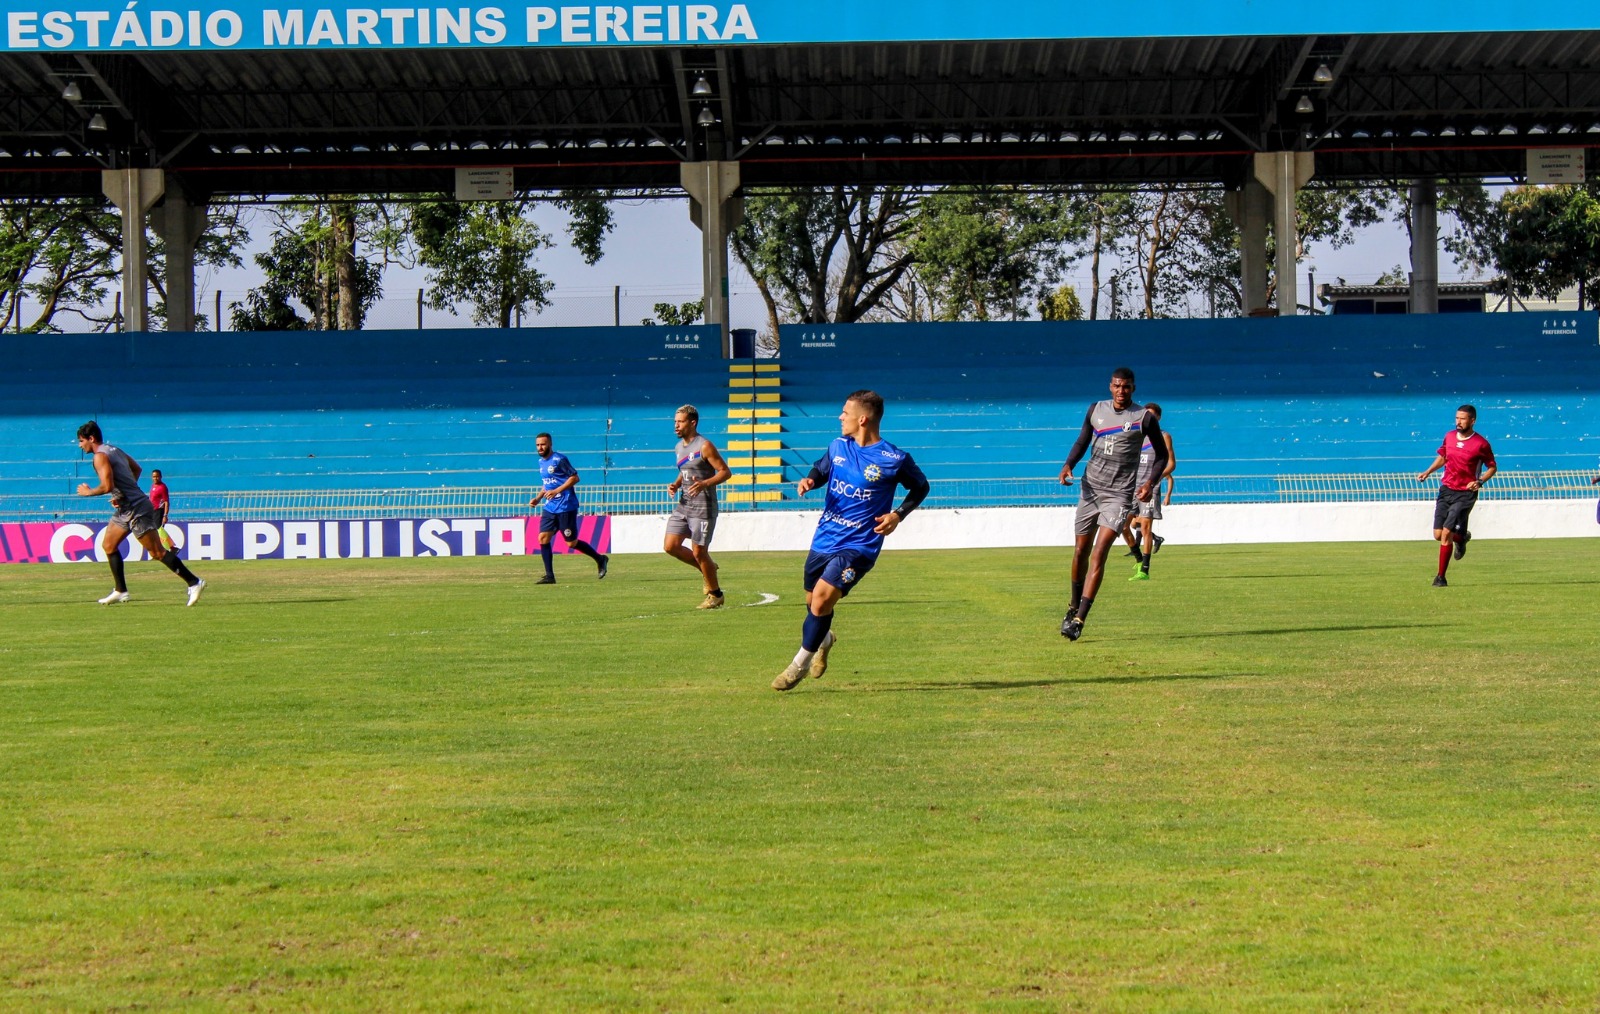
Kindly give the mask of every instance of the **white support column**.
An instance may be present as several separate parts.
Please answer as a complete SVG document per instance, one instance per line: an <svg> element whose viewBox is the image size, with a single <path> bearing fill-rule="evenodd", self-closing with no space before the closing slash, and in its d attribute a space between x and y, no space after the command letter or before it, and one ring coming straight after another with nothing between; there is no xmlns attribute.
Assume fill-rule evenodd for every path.
<svg viewBox="0 0 1600 1014"><path fill-rule="evenodd" d="M680 181L690 197L690 218L702 231L702 248L704 315L707 323L719 325L724 358L732 358L728 296L728 234L743 221L743 200L735 195L740 186L740 163L729 161L705 161L681 164Z"/></svg>
<svg viewBox="0 0 1600 1014"><path fill-rule="evenodd" d="M1275 271L1278 316L1297 315L1298 293L1296 262L1297 232L1296 197L1298 189L1311 179L1314 171L1314 153L1281 151L1258 153L1254 156L1254 176L1273 197L1276 260Z"/></svg>
<svg viewBox="0 0 1600 1014"><path fill-rule="evenodd" d="M1411 190L1411 262L1410 291L1408 311L1414 314L1438 314L1438 253L1437 186L1433 179L1414 180Z"/></svg>
<svg viewBox="0 0 1600 1014"><path fill-rule="evenodd" d="M148 260L145 227L147 213L164 192L164 174L161 169L104 170L102 174L103 192L118 208L122 215L123 237L122 262L123 294L123 330L128 331L147 331L149 323L147 301Z"/></svg>
<svg viewBox="0 0 1600 1014"><path fill-rule="evenodd" d="M196 245L206 226L208 214L204 203L191 204L181 189L174 187L160 204L150 210L151 225L164 242L166 249L166 306L167 330L174 332L193 332L195 323L194 263ZM213 322L213 330L220 330L220 323Z"/></svg>
<svg viewBox="0 0 1600 1014"><path fill-rule="evenodd" d="M1252 178L1246 181L1240 191L1230 191L1226 196L1227 210L1241 234L1241 315L1246 316L1268 306L1268 274L1266 262L1267 225L1269 216L1270 194L1260 182Z"/></svg>

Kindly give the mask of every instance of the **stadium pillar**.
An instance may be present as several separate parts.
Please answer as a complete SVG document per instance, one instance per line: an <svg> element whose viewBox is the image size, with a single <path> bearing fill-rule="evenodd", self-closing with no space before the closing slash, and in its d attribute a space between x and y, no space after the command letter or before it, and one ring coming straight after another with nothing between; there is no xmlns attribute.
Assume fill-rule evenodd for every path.
<svg viewBox="0 0 1600 1014"><path fill-rule="evenodd" d="M196 245L207 224L207 213L204 202L191 204L182 189L175 186L167 192L161 204L151 209L149 222L166 245L166 304L167 330L174 332L192 332L195 328L194 260ZM220 324L213 324L213 330L220 330Z"/></svg>
<svg viewBox="0 0 1600 1014"><path fill-rule="evenodd" d="M1410 291L1408 313L1438 314L1438 253L1437 190L1436 181L1429 179L1421 179L1413 182L1411 190L1411 260Z"/></svg>
<svg viewBox="0 0 1600 1014"><path fill-rule="evenodd" d="M682 184L690 198L690 217L702 233L703 292L705 322L719 326L723 357L732 358L728 297L728 235L743 220L743 202L736 194L740 186L740 167L737 161L683 162L680 174Z"/></svg>
<svg viewBox="0 0 1600 1014"><path fill-rule="evenodd" d="M1226 193L1226 204L1229 215L1240 230L1241 240L1241 315L1248 316L1254 311L1268 307L1266 254L1267 227L1270 201L1267 189L1254 178L1245 181L1242 189Z"/></svg>
<svg viewBox="0 0 1600 1014"><path fill-rule="evenodd" d="M147 213L164 192L165 183L163 170L130 168L118 170L102 170L102 191L118 207L122 217L123 246L122 250L123 316L125 331L147 331L149 322L147 300L148 264L145 228Z"/></svg>
<svg viewBox="0 0 1600 1014"><path fill-rule="evenodd" d="M1309 181L1314 172L1314 155L1310 152L1277 151L1254 154L1254 176L1273 197L1276 260L1275 269L1278 316L1292 316L1298 314L1298 287L1296 267L1297 233L1296 196L1299 188Z"/></svg>

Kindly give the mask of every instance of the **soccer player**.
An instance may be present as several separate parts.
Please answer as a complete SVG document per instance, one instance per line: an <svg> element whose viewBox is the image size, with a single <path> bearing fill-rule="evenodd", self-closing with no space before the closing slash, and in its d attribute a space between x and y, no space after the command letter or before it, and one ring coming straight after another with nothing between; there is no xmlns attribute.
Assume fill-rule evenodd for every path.
<svg viewBox="0 0 1600 1014"><path fill-rule="evenodd" d="M1151 559L1165 540L1154 534L1153 522L1162 518L1162 483L1167 482L1166 503L1170 504L1173 481L1171 477L1176 465L1175 451L1170 433L1162 430L1168 458L1163 474L1158 476L1153 472L1154 460L1153 444L1147 439L1141 447L1136 483L1141 486L1148 482L1153 482L1152 495L1148 501L1136 500L1124 535L1141 537L1134 544L1136 563L1134 574L1130 581L1149 581ZM1162 415L1161 407L1155 402L1145 403L1146 410L1159 422Z"/></svg>
<svg viewBox="0 0 1600 1014"><path fill-rule="evenodd" d="M1432 473L1442 467L1445 471L1436 501L1433 525L1433 537L1439 544L1438 567L1433 587L1447 587L1446 571L1452 555L1457 561L1464 556L1471 533L1467 529L1469 516L1484 483L1496 473L1497 467L1490 443L1474 430L1477 412L1474 405L1464 404L1455 412L1455 429L1445 436L1431 465L1417 476L1417 481L1425 482Z"/></svg>
<svg viewBox="0 0 1600 1014"><path fill-rule="evenodd" d="M1072 485L1072 471L1087 451L1092 452L1082 478L1082 488L1075 520L1075 545L1071 573L1071 600L1060 633L1072 641L1079 639L1103 577L1106 558L1126 523L1135 501L1148 501L1154 492L1152 481L1138 482L1141 448L1148 443L1153 457L1149 468L1152 476L1166 473L1167 444L1156 417L1131 399L1136 387L1133 371L1125 366L1114 369L1110 383L1111 398L1089 405L1078 437L1059 475L1061 485Z"/></svg>
<svg viewBox="0 0 1600 1014"><path fill-rule="evenodd" d="M188 587L186 605L193 606L207 583L192 574L175 553L168 550L159 538L160 519L150 500L138 485L142 467L122 450L103 442L103 435L96 421L90 420L77 430L77 444L84 453L92 455L98 484L79 483L77 495L88 497L110 494L113 515L104 533L102 542L114 581L114 591L97 601L103 605L126 603L130 598L126 585L121 547L130 533L157 560L182 579Z"/></svg>
<svg viewBox="0 0 1600 1014"><path fill-rule="evenodd" d="M819 679L827 669L829 652L839 638L830 630L836 606L874 566L885 539L926 498L930 483L910 455L882 439L879 431L884 408L883 398L871 390L859 390L849 395L840 414L841 433L796 486L800 497L825 484L827 492L803 574L808 607L802 630L801 647L792 661L772 682L773 689L787 692L809 675ZM909 491L898 507L889 509L898 485Z"/></svg>
<svg viewBox="0 0 1600 1014"><path fill-rule="evenodd" d="M577 524L579 502L573 488L579 483L579 475L565 455L554 451L551 435L543 432L536 435L536 451L539 457L541 488L530 500L529 506L543 505L540 527L540 551L545 573L535 584L554 584L552 538L558 530L570 546L596 562L600 579L606 578L609 557L598 552L578 537Z"/></svg>
<svg viewBox="0 0 1600 1014"><path fill-rule="evenodd" d="M663 549L667 554L697 569L703 577L704 597L697 609L714 609L723 607L724 597L718 581L718 566L711 557L709 549L718 516L717 486L731 478L731 472L715 445L698 433L699 412L694 405L682 405L674 415L674 430L679 439L674 450L679 476L668 485L668 491L678 499L667 523ZM683 546L686 539L692 543L692 549Z"/></svg>
<svg viewBox="0 0 1600 1014"><path fill-rule="evenodd" d="M159 526L157 530L158 537L167 550L171 551L175 548L169 535L165 530L170 512L170 492L163 480L162 470L154 468L151 473L152 483L148 496L158 515Z"/></svg>

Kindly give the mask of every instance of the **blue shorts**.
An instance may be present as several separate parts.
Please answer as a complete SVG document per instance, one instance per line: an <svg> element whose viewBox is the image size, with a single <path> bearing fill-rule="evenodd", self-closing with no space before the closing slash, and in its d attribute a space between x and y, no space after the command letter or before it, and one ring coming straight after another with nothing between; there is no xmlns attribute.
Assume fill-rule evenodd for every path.
<svg viewBox="0 0 1600 1014"><path fill-rule="evenodd" d="M876 555L854 550L845 550L832 553L809 552L805 565L804 588L807 592L812 591L819 579L840 590L842 595L848 595L853 588L875 565Z"/></svg>
<svg viewBox="0 0 1600 1014"><path fill-rule="evenodd" d="M540 533L559 532L569 545L577 539L578 510L571 510L562 512L543 511L540 522Z"/></svg>

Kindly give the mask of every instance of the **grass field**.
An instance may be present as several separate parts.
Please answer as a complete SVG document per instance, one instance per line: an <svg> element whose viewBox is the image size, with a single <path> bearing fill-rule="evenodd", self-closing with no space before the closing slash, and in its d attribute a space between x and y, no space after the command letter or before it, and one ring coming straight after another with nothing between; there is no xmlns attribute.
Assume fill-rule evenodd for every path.
<svg viewBox="0 0 1600 1014"><path fill-rule="evenodd" d="M666 557L617 557L604 583L581 558L558 559L559 585L535 588L536 560L503 558L195 565L212 583L198 607L183 609L182 584L154 564L130 565L130 604L95 606L110 584L103 566L17 566L0 569L0 1004L8 1009L621 1010L1419 1010L1595 1008L1600 1001L1600 642L1595 627L1600 541L1475 542L1444 590L1430 588L1435 550L1419 543L1165 548L1147 585L1129 585L1120 555L1080 643L1058 636L1066 563L1063 551L891 552L840 610L831 672L783 696L767 687L798 646L799 554L725 555L729 609L697 613L697 576Z"/></svg>

